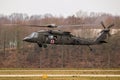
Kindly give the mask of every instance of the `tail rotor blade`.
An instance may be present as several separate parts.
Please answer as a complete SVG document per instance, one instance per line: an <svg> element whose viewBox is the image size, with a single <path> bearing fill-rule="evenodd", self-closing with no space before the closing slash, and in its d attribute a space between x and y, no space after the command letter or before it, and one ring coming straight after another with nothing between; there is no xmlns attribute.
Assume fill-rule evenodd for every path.
<svg viewBox="0 0 120 80"><path fill-rule="evenodd" d="M112 27L113 26L115 25L113 24L112 24L107 27L108 29Z"/></svg>
<svg viewBox="0 0 120 80"><path fill-rule="evenodd" d="M111 37L111 35L112 34L108 33L108 37Z"/></svg>
<svg viewBox="0 0 120 80"><path fill-rule="evenodd" d="M105 28L106 28L102 20L101 24L105 30Z"/></svg>

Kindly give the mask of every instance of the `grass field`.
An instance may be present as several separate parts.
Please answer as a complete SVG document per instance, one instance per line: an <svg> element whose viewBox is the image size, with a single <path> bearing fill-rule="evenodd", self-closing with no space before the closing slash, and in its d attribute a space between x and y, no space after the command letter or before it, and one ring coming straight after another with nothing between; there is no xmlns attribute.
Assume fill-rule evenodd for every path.
<svg viewBox="0 0 120 80"><path fill-rule="evenodd" d="M5 74L9 74L7 75L14 74L120 74L120 70L116 71L118 70L113 71L115 70L0 70L0 75Z"/></svg>
<svg viewBox="0 0 120 80"><path fill-rule="evenodd" d="M98 78L94 77L64 77L50 78L44 79L40 77L28 77L14 78L9 77L7 78L0 78L0 80L120 80L120 77L103 77L105 78L97 77Z"/></svg>
<svg viewBox="0 0 120 80"><path fill-rule="evenodd" d="M67 69L69 70L65 69L0 69L0 80L120 80L120 74L120 69ZM119 76L104 76L100 77L98 76L99 77L93 76L54 76L55 75L73 75L71 74L76 75L119 75ZM42 75L40 76L30 76L30 77L22 76L16 77L17 76L12 77L14 76L8 77L10 76L5 77L1 75ZM50 75L54 75L52 76L48 76Z"/></svg>

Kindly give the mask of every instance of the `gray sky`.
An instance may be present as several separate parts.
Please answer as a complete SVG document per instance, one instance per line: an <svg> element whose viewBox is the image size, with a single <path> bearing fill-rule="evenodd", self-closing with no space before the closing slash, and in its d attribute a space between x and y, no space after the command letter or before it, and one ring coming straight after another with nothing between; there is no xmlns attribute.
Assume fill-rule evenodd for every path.
<svg viewBox="0 0 120 80"><path fill-rule="evenodd" d="M12 13L26 13L30 15L37 14L42 14L42 15L46 13L50 13L57 16L61 15L66 16L68 16L74 14L78 11L81 10L87 12L101 12L110 13L114 15L120 15L120 0L0 0L0 14L3 14L8 15Z"/></svg>

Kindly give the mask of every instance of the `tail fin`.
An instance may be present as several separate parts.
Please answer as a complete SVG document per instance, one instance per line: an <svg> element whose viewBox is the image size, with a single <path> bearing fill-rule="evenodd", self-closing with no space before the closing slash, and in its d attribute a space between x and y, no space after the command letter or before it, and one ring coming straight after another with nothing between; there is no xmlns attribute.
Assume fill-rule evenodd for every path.
<svg viewBox="0 0 120 80"><path fill-rule="evenodd" d="M98 36L95 40L95 43L106 43L104 40L106 39L109 32L109 31L106 30L102 30Z"/></svg>
<svg viewBox="0 0 120 80"><path fill-rule="evenodd" d="M105 26L102 21L101 23L104 29L100 32L99 36L95 39L95 43L106 43L108 42L104 41L107 37L108 36L111 34L108 32L110 32L110 28L115 25L113 24L112 24L107 27L105 27Z"/></svg>

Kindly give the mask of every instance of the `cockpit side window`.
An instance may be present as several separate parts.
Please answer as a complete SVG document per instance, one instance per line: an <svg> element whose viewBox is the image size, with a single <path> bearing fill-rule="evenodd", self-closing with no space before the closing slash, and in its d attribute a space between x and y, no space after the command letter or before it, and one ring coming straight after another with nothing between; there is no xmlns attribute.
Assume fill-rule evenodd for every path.
<svg viewBox="0 0 120 80"><path fill-rule="evenodd" d="M27 37L36 38L38 37L38 33L34 32Z"/></svg>
<svg viewBox="0 0 120 80"><path fill-rule="evenodd" d="M49 39L53 39L55 37L53 35L49 35L48 37Z"/></svg>
<svg viewBox="0 0 120 80"><path fill-rule="evenodd" d="M34 38L37 38L38 37L38 33L34 33Z"/></svg>

